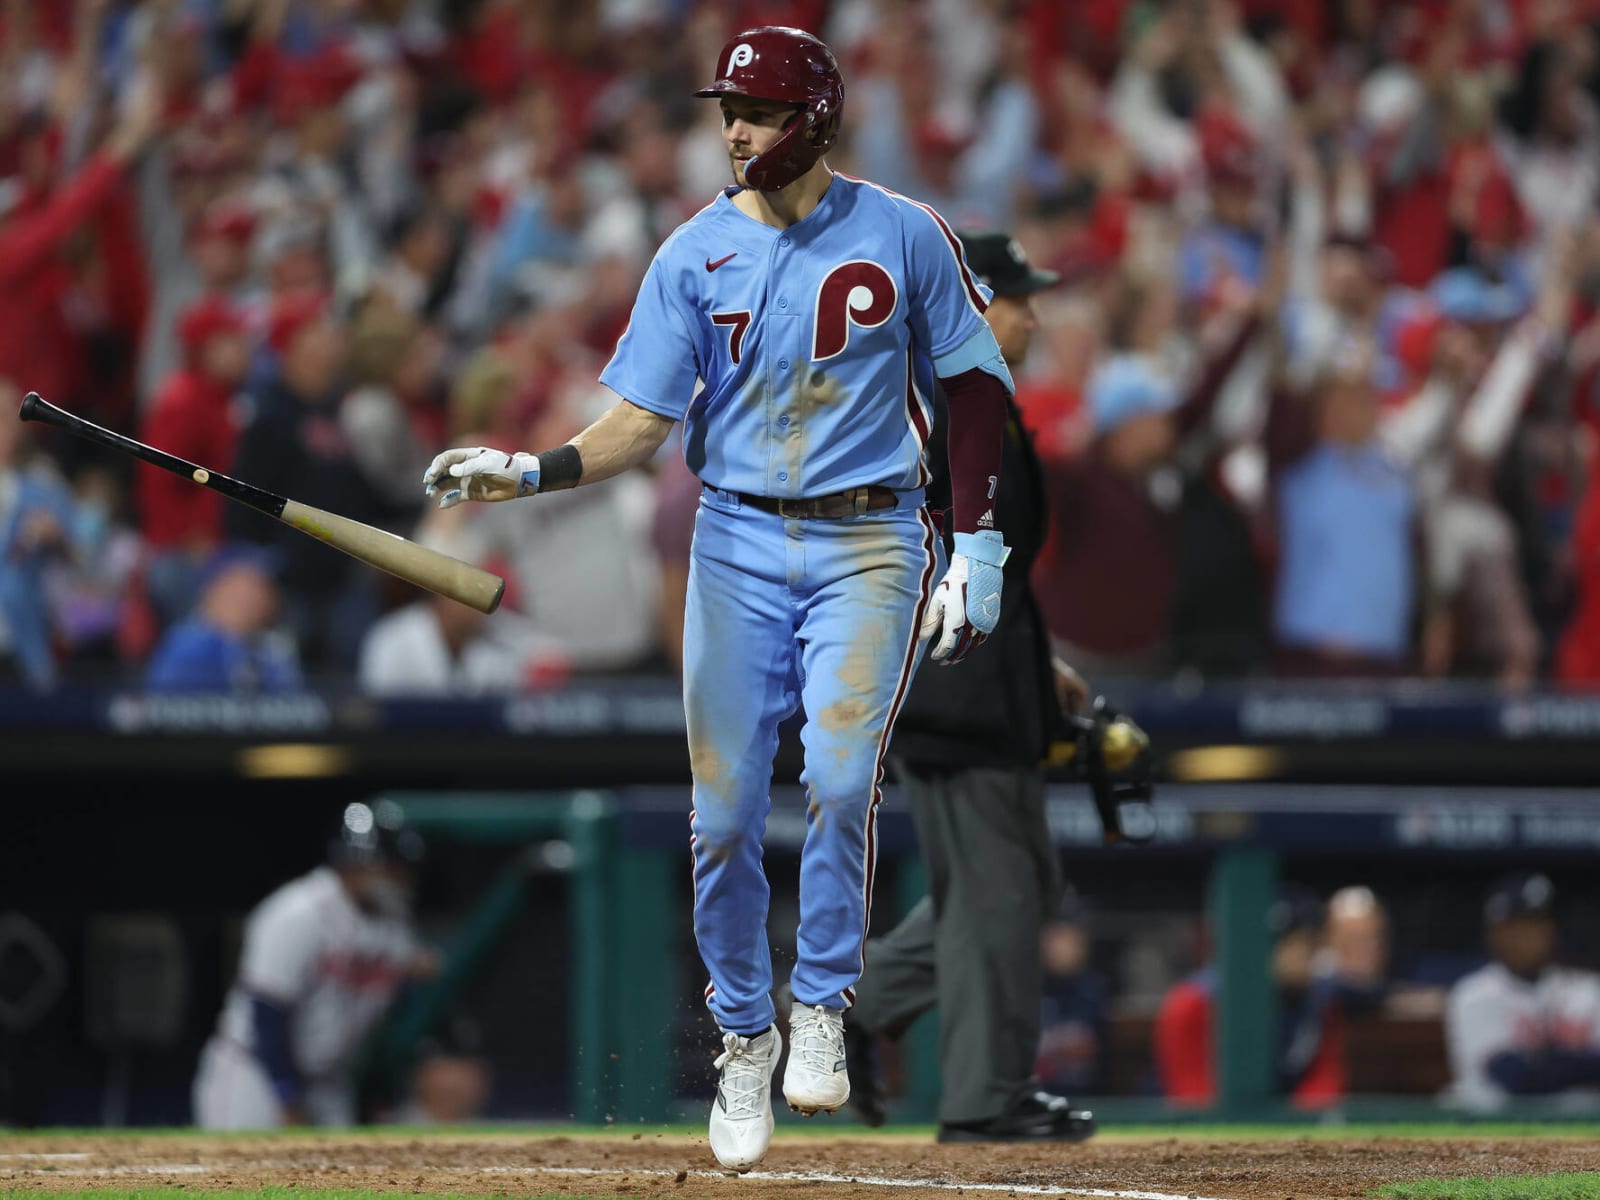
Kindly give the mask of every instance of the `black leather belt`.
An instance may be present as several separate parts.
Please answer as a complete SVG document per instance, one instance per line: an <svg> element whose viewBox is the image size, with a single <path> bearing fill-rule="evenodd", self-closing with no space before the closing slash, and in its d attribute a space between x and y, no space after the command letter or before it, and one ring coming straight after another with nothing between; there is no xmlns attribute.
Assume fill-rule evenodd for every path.
<svg viewBox="0 0 1600 1200"><path fill-rule="evenodd" d="M738 497L741 504L792 519L836 519L895 507L898 503L898 493L893 489L878 485L869 485L819 497L784 499L740 493Z"/></svg>

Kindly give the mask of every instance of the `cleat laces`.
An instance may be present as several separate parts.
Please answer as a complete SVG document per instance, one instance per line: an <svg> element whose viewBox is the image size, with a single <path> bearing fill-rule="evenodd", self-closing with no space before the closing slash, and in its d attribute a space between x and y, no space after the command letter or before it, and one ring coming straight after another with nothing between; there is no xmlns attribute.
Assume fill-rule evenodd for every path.
<svg viewBox="0 0 1600 1200"><path fill-rule="evenodd" d="M843 1069L845 1057L842 1017L821 1005L812 1008L798 1009L791 1015L791 1055L797 1056L805 1069L824 1076L832 1075Z"/></svg>
<svg viewBox="0 0 1600 1200"><path fill-rule="evenodd" d="M714 1060L714 1065L721 1073L719 1089L727 1119L734 1120L764 1117L766 1094L770 1085L766 1072L765 1054L755 1051L753 1047L754 1038L743 1038L730 1032L723 1037L724 1052Z"/></svg>

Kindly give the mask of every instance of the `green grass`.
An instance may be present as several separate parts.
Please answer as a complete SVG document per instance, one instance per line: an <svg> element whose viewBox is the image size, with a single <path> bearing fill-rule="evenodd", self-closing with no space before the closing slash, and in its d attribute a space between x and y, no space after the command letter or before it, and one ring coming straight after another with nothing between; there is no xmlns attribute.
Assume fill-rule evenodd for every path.
<svg viewBox="0 0 1600 1200"><path fill-rule="evenodd" d="M1436 1179L1387 1185L1376 1190L1375 1195L1395 1200L1600 1200L1600 1173L1555 1173L1551 1174L1451 1179Z"/></svg>

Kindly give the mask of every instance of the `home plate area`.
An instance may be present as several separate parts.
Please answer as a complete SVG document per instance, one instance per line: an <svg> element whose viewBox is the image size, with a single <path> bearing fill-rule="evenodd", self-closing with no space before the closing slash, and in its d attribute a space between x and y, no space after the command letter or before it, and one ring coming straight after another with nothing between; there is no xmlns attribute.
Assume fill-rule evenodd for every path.
<svg viewBox="0 0 1600 1200"><path fill-rule="evenodd" d="M816 1197L825 1200L922 1195L1123 1197L1127 1200L1307 1200L1366 1197L1383 1184L1413 1180L1534 1173L1600 1171L1600 1143L1591 1138L1441 1137L1279 1137L1264 1139L1106 1134L1083 1146L940 1146L924 1135L826 1137L780 1133L760 1169L740 1178L720 1171L702 1135L621 1131L590 1135L392 1133L247 1136L192 1134L18 1134L0 1141L0 1193L142 1189L167 1186L202 1192L283 1188L460 1196Z"/></svg>

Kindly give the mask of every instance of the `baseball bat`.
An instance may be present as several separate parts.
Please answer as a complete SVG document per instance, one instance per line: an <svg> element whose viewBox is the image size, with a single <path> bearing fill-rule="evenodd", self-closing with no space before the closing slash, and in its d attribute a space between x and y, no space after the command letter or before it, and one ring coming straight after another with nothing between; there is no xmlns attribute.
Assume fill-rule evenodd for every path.
<svg viewBox="0 0 1600 1200"><path fill-rule="evenodd" d="M140 460L184 477L293 527L339 551L421 587L489 614L497 610L506 584L499 576L381 529L280 496L206 468L104 428L50 404L32 391L22 401L19 418L53 425L85 439L126 453Z"/></svg>

